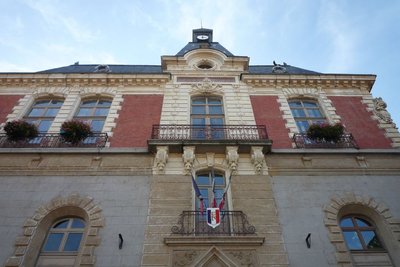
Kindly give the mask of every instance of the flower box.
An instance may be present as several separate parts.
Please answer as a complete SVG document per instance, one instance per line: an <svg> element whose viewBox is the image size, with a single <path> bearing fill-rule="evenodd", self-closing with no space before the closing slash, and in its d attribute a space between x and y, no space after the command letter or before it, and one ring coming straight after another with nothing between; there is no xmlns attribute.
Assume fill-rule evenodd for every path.
<svg viewBox="0 0 400 267"><path fill-rule="evenodd" d="M79 120L69 120L71 121L66 121L62 124L60 132L60 134L64 142L71 143L75 145L79 143L92 134L92 132L89 124Z"/></svg>
<svg viewBox="0 0 400 267"><path fill-rule="evenodd" d="M36 125L30 123L23 120L16 120L8 122L7 122L4 127L4 131L6 132L7 138L9 140L14 142L23 141L28 139L32 139L38 136L38 130Z"/></svg>
<svg viewBox="0 0 400 267"><path fill-rule="evenodd" d="M344 132L344 127L342 124L338 123L333 125L329 124L314 124L309 127L307 131L307 137L313 140L320 141L333 142L337 143L341 138Z"/></svg>

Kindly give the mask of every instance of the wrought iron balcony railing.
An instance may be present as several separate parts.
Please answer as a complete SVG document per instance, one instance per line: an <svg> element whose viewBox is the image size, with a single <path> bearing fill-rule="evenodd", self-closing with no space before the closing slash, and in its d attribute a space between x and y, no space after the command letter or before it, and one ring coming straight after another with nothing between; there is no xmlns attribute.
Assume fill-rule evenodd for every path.
<svg viewBox="0 0 400 267"><path fill-rule="evenodd" d="M64 141L60 134L56 133L43 133L45 134L40 134L35 138L26 140L18 141L12 141L8 140L6 134L0 134L0 147L3 148L51 148L74 147L104 147L107 141L108 137L107 133L94 133L82 141L76 144L69 143Z"/></svg>
<svg viewBox="0 0 400 267"><path fill-rule="evenodd" d="M254 235L256 230L254 226L250 225L245 214L241 211L221 211L220 217L221 221L220 225L215 228L210 227L207 222L206 212L194 211L183 211L181 214L177 225L171 228L172 233L175 234L186 236L194 235L195 236L213 235L222 236Z"/></svg>
<svg viewBox="0 0 400 267"><path fill-rule="evenodd" d="M268 137L265 125L206 125L208 126L200 125L153 125L152 134L151 138L157 140L243 140L248 141L267 140Z"/></svg>
<svg viewBox="0 0 400 267"><path fill-rule="evenodd" d="M306 133L297 133L293 135L293 140L297 148L358 148L358 147L352 135L350 134L343 134L340 139L336 142L331 141L327 141L323 139L315 140L308 137Z"/></svg>

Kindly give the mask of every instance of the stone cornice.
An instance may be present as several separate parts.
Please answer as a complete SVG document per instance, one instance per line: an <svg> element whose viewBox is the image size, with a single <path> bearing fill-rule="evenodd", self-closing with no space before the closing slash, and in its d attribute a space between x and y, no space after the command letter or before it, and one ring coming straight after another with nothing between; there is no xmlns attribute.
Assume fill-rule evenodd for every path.
<svg viewBox="0 0 400 267"><path fill-rule="evenodd" d="M279 75L267 74L269 75L242 74L241 79L244 82L255 87L271 87L275 88L292 87L302 87L325 88L354 88L354 87L366 90L370 92L375 81L377 75L358 75L336 74L305 75Z"/></svg>
<svg viewBox="0 0 400 267"><path fill-rule="evenodd" d="M170 73L160 74L100 74L96 73L92 74L56 74L22 73L4 73L0 75L0 86L23 86L27 87L50 86L123 86L158 86L166 83L170 81Z"/></svg>
<svg viewBox="0 0 400 267"><path fill-rule="evenodd" d="M221 246L225 245L230 246L234 245L237 246L260 246L264 243L265 239L264 237L254 236L172 236L164 238L164 243L169 246L188 246L211 245L217 245Z"/></svg>

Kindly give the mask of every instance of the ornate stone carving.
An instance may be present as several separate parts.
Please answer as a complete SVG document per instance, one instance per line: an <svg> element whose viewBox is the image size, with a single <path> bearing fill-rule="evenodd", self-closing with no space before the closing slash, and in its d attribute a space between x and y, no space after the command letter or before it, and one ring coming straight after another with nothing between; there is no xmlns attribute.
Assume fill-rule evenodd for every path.
<svg viewBox="0 0 400 267"><path fill-rule="evenodd" d="M231 251L226 254L232 255L235 260L242 266L251 267L255 266L254 255L255 254L251 251Z"/></svg>
<svg viewBox="0 0 400 267"><path fill-rule="evenodd" d="M168 146L158 146L157 148L157 152L155 158L155 163L156 167L159 172L164 172L166 164L168 160Z"/></svg>
<svg viewBox="0 0 400 267"><path fill-rule="evenodd" d="M182 156L184 164L184 173L189 175L192 169L195 158L195 147L193 146L184 146L183 149L183 154Z"/></svg>
<svg viewBox="0 0 400 267"><path fill-rule="evenodd" d="M213 153L206 153L206 159L208 168L209 167L213 167L215 163L215 154Z"/></svg>
<svg viewBox="0 0 400 267"><path fill-rule="evenodd" d="M375 115L385 122L386 123L393 124L395 128L395 124L394 124L390 114L386 109L387 108L387 104L385 103L381 97L379 97L373 99L374 109L373 111Z"/></svg>
<svg viewBox="0 0 400 267"><path fill-rule="evenodd" d="M174 254L173 266L189 266L194 260L197 256L198 254L199 253L193 250L191 251L175 251Z"/></svg>
<svg viewBox="0 0 400 267"><path fill-rule="evenodd" d="M192 85L191 95L192 94L222 94L221 85L217 84L216 84L209 79L210 78L204 78L202 82L195 84Z"/></svg>
<svg viewBox="0 0 400 267"><path fill-rule="evenodd" d="M238 160L239 160L238 147L236 146L227 146L226 149L226 158L228 166L232 173L236 173L237 172Z"/></svg>
<svg viewBox="0 0 400 267"><path fill-rule="evenodd" d="M258 174L262 174L264 163L264 154L262 150L262 147L257 147L251 147L251 160L255 168L255 172Z"/></svg>

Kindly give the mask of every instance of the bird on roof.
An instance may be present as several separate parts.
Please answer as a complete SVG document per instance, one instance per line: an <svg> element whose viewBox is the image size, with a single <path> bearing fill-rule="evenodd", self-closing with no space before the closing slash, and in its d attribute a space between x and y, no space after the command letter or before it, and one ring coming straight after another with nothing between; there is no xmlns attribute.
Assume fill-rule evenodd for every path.
<svg viewBox="0 0 400 267"><path fill-rule="evenodd" d="M275 61L274 59L273 64L274 66L278 66L277 65Z"/></svg>

